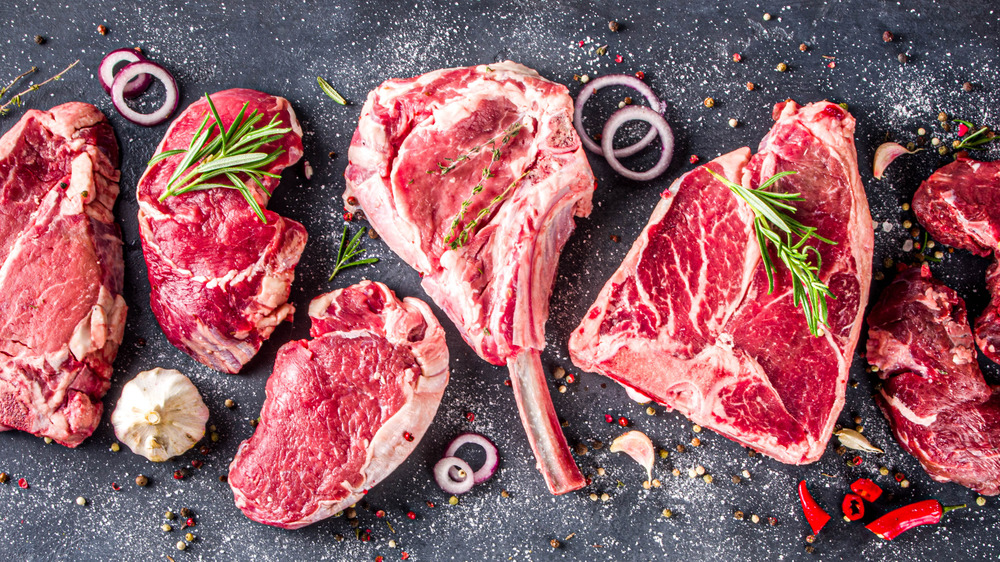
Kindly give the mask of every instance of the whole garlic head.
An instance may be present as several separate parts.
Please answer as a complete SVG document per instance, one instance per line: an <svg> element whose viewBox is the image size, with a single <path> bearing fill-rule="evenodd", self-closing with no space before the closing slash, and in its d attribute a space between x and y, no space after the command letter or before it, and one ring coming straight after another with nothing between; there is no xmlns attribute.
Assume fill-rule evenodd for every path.
<svg viewBox="0 0 1000 562"><path fill-rule="evenodd" d="M176 370L156 368L140 373L123 387L123 391L111 418L116 436L135 453L155 462L161 462L182 454L194 446L204 435L209 412L198 390L186 376Z"/></svg>

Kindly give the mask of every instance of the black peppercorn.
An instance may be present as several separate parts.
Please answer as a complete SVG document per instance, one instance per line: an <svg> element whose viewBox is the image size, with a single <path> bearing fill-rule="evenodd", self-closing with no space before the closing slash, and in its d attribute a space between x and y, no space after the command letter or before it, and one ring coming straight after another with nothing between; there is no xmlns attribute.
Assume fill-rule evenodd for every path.
<svg viewBox="0 0 1000 562"><path fill-rule="evenodd" d="M39 45L45 44L46 40L43 36L39 35L35 35L37 36L34 36L34 42Z"/></svg>

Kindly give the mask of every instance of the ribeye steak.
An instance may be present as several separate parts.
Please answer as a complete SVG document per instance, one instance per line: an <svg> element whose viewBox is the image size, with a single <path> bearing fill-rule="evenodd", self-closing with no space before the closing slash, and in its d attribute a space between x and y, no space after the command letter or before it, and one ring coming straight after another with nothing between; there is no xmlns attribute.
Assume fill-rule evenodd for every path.
<svg viewBox="0 0 1000 562"><path fill-rule="evenodd" d="M104 115L93 105L68 102L47 112L28 110L19 122L0 139L0 323L0 429L20 429L74 447L92 434L103 412L101 399L109 388L113 362L122 339L127 308L122 293L124 271L120 231L111 212L119 191L118 148L114 132Z"/></svg>
<svg viewBox="0 0 1000 562"><path fill-rule="evenodd" d="M151 288L150 305L169 342L202 363L220 371L236 373L250 360L277 326L295 311L287 301L295 269L308 237L302 225L265 209L266 224L261 222L239 192L233 189L217 188L158 199L183 155L175 155L151 165L141 178L136 191L139 204L139 227ZM276 174L302 157L301 129L289 103L285 99L246 89L230 89L210 95L227 129L246 102L248 115L255 110L263 115L262 124L278 114L282 126L293 128L283 139L259 148L266 153L281 147L285 151L266 170ZM171 125L156 152L186 148L209 110L205 98L189 106ZM274 178L263 178L264 190L244 177L262 209L279 182Z"/></svg>
<svg viewBox="0 0 1000 562"><path fill-rule="evenodd" d="M389 475L414 450L435 415L448 380L448 354L443 331L427 305L414 297L400 301L385 285L366 281L313 299L308 312L312 318L311 340L294 341L281 346L266 391L260 422L253 436L241 445L230 467L229 481L238 506L251 520L292 530L328 517L359 501L366 491Z"/></svg>
<svg viewBox="0 0 1000 562"><path fill-rule="evenodd" d="M987 384L980 370L963 300L951 289L932 277L928 265L912 268L901 273L884 291L868 317L869 331L867 358L885 382L876 398L901 446L916 457L931 477L940 482L955 482L987 495L1000 494L1000 393Z"/></svg>
<svg viewBox="0 0 1000 562"><path fill-rule="evenodd" d="M996 256L1000 248L1000 162L982 162L965 158L960 158L938 170L922 183L914 197L912 207L920 222L937 241L969 251L980 256L993 256L993 261L987 273L987 286L992 296L990 304L975 322L975 340L985 355L1000 364L1000 257Z"/></svg>
<svg viewBox="0 0 1000 562"><path fill-rule="evenodd" d="M397 254L422 274L424 290L453 320L465 340L489 363L508 366L523 423L546 483L554 494L583 487L584 480L572 459L549 396L539 354L545 345L544 328L559 255L574 227L574 216L588 216L595 181L572 123L573 105L565 87L541 78L535 71L510 61L496 64L441 70L413 78L386 81L369 94L350 147L345 198L349 208L361 207L374 228Z"/></svg>
<svg viewBox="0 0 1000 562"><path fill-rule="evenodd" d="M870 285L873 233L867 201L858 172L853 137L855 120L844 109L826 101L801 107L790 100L774 107L775 124L753 157L747 147L726 154L680 177L664 192L646 227L570 339L569 348L574 363L583 369L598 372L730 438L787 463L808 463L820 458L843 404L848 374ZM706 167L752 190L779 171L798 172L779 180L774 189L802 194L794 217L837 245L815 243L823 258L819 278L829 286L836 300L829 300L829 325L818 338L811 335L801 310L794 305L790 274L776 257L775 291L769 295L749 207L706 171Z"/></svg>

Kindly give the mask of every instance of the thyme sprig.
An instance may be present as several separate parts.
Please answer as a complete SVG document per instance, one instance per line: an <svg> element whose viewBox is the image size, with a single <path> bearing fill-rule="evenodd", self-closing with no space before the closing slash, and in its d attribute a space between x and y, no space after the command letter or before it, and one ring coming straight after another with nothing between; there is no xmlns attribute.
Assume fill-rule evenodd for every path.
<svg viewBox="0 0 1000 562"><path fill-rule="evenodd" d="M775 267L767 247L768 241L772 244L778 257L790 271L792 277L794 305L802 307L809 330L815 337L820 335L819 323L828 325L827 298L836 298L825 283L821 282L818 277L821 266L821 254L813 245L805 245L812 237L824 243L836 245L833 241L819 235L815 227L807 227L789 215L797 210L791 202L804 200L799 193L782 193L766 191L781 178L798 172L791 171L779 172L764 182L756 189L747 189L706 168L708 172L725 185L748 205L754 213L754 228L769 285L769 295L774 289L774 275ZM815 263L810 259L815 256Z"/></svg>
<svg viewBox="0 0 1000 562"><path fill-rule="evenodd" d="M353 258L366 252L366 249L360 247L360 239L365 230L363 226L347 243L348 228L345 223L339 246L337 261L335 267L328 280L332 281L337 274L344 269L355 266L379 262L378 258L368 258L352 261Z"/></svg>
<svg viewBox="0 0 1000 562"><path fill-rule="evenodd" d="M285 152L282 147L268 153L258 151L262 146L280 139L292 129L281 127L278 115L273 116L266 126L256 127L264 116L255 110L246 116L248 102L244 104L233 123L226 129L210 96L206 92L205 96L210 108L187 148L160 152L149 161L149 165L174 155L184 154L158 200L188 192L218 188L235 189L241 193L261 222L267 223L266 217L246 181L239 176L243 174L270 196L272 194L263 186L262 177L279 178L279 175L266 171L265 167L272 163ZM211 138L217 128L220 134ZM210 117L214 121L209 125Z"/></svg>
<svg viewBox="0 0 1000 562"><path fill-rule="evenodd" d="M335 102L341 105L347 105L347 100L324 79L321 77L317 76L317 81L321 90Z"/></svg>
<svg viewBox="0 0 1000 562"><path fill-rule="evenodd" d="M36 84L32 84L25 90L15 95L6 102L0 105L0 116L6 115L15 107L21 107L23 100L23 96L38 90L43 86L51 82L60 80L64 74L78 64L79 60L72 63L59 73L40 83ZM15 77L12 81L2 88L0 88L0 99L24 77L37 71L37 67L32 66L30 69Z"/></svg>
<svg viewBox="0 0 1000 562"><path fill-rule="evenodd" d="M1000 140L1000 136L993 134L988 127L984 126L977 129L975 125L971 122L959 119L953 120L964 125L971 131L975 130L958 143L954 145L954 150L986 150L985 145Z"/></svg>
<svg viewBox="0 0 1000 562"><path fill-rule="evenodd" d="M521 131L523 124L520 119L507 126L501 133L482 144L474 147L465 153L455 158L445 158L448 164L438 162L438 170L428 170L427 173L437 173L445 175L486 148L491 152L491 159L482 170L480 180L473 188L469 198L465 199L452 222L448 233L444 238L444 243L454 250L465 244L468 240L473 230L480 220L489 214L494 206L500 202L525 175L523 174L512 182L503 192L495 197L486 208L480 210L476 217L460 229L462 220L476 195L482 192L488 179L494 177L493 168L502 156L502 148L510 143Z"/></svg>

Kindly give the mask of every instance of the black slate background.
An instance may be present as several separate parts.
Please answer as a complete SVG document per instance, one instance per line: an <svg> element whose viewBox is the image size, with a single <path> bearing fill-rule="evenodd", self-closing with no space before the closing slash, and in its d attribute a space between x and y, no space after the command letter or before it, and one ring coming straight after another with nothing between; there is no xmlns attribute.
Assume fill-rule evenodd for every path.
<svg viewBox="0 0 1000 562"><path fill-rule="evenodd" d="M405 550L411 560L784 560L903 560L996 559L998 543L996 499L976 507L976 494L960 486L935 484L899 449L874 406L863 360L856 360L841 422L851 427L856 414L884 455L865 455L862 466L848 468L832 442L821 462L805 467L782 466L707 431L698 435L703 445L678 454L675 447L694 438L689 421L660 407L652 418L603 377L578 373L567 359L566 338L642 228L661 191L698 155L703 161L743 145L754 146L769 128L771 105L789 97L805 102L826 98L847 103L858 120L857 148L877 231L875 263L905 259L902 203L945 158L929 151L898 161L881 182L871 178L873 148L886 137L915 141L918 126L948 140L934 120L938 112L998 125L998 19L992 2L790 2L672 3L637 0L629 2L380 2L260 1L125 3L108 0L0 3L0 77L10 77L35 64L42 79L80 58L65 80L26 97L25 107L45 109L71 99L95 103L110 116L122 148L121 194L116 209L125 244L129 320L101 427L75 451L15 431L0 435L0 470L29 481L30 490L0 484L0 558L8 560L306 560L399 560ZM624 181L596 157L591 160L599 181L593 215L580 222L563 255L551 310L545 363L577 373L577 381L553 397L570 442L611 441L621 430L604 422L604 415L625 416L672 454L654 469L664 486L643 491L641 470L628 458L593 449L578 459L582 470L595 478L587 489L558 498L549 495L534 466L503 371L476 358L440 312L452 351L452 380L434 424L418 450L358 508L361 529L371 529L371 542L361 542L343 517L291 532L253 524L234 507L228 486L219 481L239 443L251 434L277 347L308 332L307 302L316 295L368 277L386 283L400 294L424 297L416 275L377 240L365 244L382 262L326 280L342 224L340 199L348 144L365 94L386 78L509 58L579 91L572 75L644 71L648 82L666 103L677 138L674 162L665 177L647 184ZM148 288L135 219L134 185L167 125L147 129L127 123L114 112L96 77L98 62L111 49L136 45L176 74L185 106L206 92L237 86L261 89L290 99L306 131L306 156L316 173L306 181L301 165L287 171L270 208L302 222L311 235L290 297L300 309L294 324L283 324L241 376L213 373L167 344L148 308ZM110 452L114 437L108 419L125 381L153 366L178 368L191 376L206 399L221 438L206 457L195 452L156 466L126 450ZM945 524L912 531L889 544L836 517L846 485L862 474L877 479L890 496L869 509L873 515L927 496L972 507L949 515ZM432 481L430 467L453 436L470 429L495 439L503 455L499 474L452 506ZM969 300L971 317L984 307L983 261L957 251L932 269ZM794 485L805 477L818 500L835 516L808 553ZM181 532L162 533L163 511L183 507L195 511L197 540L183 553L173 548ZM315 76L328 78L353 104L341 108L320 94ZM619 94L604 94L587 113L593 119L608 114ZM912 484L906 490L876 472L879 464L905 473ZM735 511L777 518L777 527L733 519ZM179 482L170 475L197 457L206 464ZM687 470L701 464L715 482L687 478ZM131 483L139 472L152 479L147 489ZM729 478L745 469L753 476L738 485ZM590 501L590 492L610 494L609 502ZM623 24L617 35L606 28L611 18ZM880 38L886 28L898 37L890 44ZM707 95L717 100L713 110L701 105ZM598 57L593 49L608 44L608 56ZM226 397L238 402L234 411L222 407ZM780 61L790 65L787 74L773 70ZM85 508L73 503L78 495L90 500ZM19 116L1 118L7 130ZM985 366L995 382L998 368Z"/></svg>

